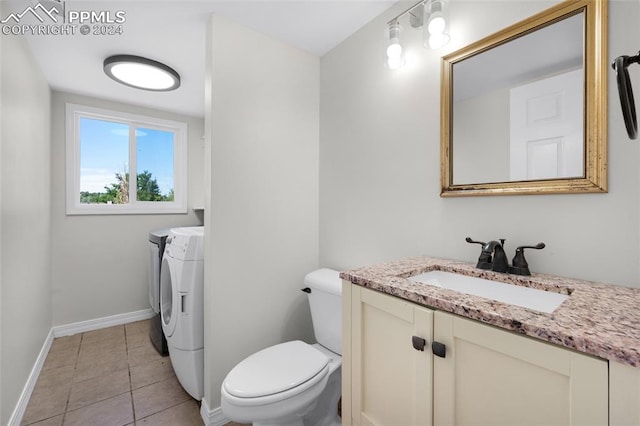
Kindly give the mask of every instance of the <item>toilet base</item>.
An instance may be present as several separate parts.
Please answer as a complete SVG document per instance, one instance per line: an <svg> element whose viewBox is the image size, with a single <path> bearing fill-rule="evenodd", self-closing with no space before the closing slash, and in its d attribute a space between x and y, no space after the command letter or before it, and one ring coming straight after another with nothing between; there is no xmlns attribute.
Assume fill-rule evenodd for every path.
<svg viewBox="0 0 640 426"><path fill-rule="evenodd" d="M274 422L253 422L252 425L255 426L304 426L304 424L301 418L296 418L294 419L289 419L291 420L283 419L279 419L278 421Z"/></svg>
<svg viewBox="0 0 640 426"><path fill-rule="evenodd" d="M338 406L341 396L341 368L337 368L330 376L324 391L318 399L316 404L310 412L303 417L303 426L342 426L341 418L338 415Z"/></svg>

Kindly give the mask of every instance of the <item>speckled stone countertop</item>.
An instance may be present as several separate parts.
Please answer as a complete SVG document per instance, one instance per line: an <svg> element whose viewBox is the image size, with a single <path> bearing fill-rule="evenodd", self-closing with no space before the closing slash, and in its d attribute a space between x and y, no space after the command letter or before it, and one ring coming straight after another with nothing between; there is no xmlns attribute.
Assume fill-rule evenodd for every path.
<svg viewBox="0 0 640 426"><path fill-rule="evenodd" d="M340 277L358 285L393 295L418 304L456 314L602 358L640 368L640 289L631 288L534 273L527 277L481 270L471 263L426 257L417 257L341 272ZM488 299L411 281L407 277L434 270L456 273L571 295L553 313L549 314Z"/></svg>

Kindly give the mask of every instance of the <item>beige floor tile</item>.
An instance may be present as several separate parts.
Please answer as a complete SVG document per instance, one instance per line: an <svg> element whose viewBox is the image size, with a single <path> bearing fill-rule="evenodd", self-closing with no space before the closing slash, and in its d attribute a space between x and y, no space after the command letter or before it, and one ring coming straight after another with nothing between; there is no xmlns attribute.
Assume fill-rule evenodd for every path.
<svg viewBox="0 0 640 426"><path fill-rule="evenodd" d="M127 332L126 336L126 340L127 348L130 349L146 345L150 341L149 332L148 330L142 330L144 331Z"/></svg>
<svg viewBox="0 0 640 426"><path fill-rule="evenodd" d="M98 330L86 333L83 334L80 350L80 354L89 352L96 355L99 352L106 352L126 349L126 343L123 325L117 327Z"/></svg>
<svg viewBox="0 0 640 426"><path fill-rule="evenodd" d="M87 344L98 343L102 341L122 338L124 340L124 324L119 326L115 326L83 333L82 342L83 344Z"/></svg>
<svg viewBox="0 0 640 426"><path fill-rule="evenodd" d="M96 377L80 382L73 383L68 404L68 410L74 410L112 397L130 391L129 372L125 369L111 374Z"/></svg>
<svg viewBox="0 0 640 426"><path fill-rule="evenodd" d="M47 357L43 366L43 370L68 366L75 366L78 356L78 348L70 348L48 353Z"/></svg>
<svg viewBox="0 0 640 426"><path fill-rule="evenodd" d="M55 338L53 342L49 352L55 352L60 350L73 349L73 348L77 349L79 348L82 335L80 333L75 335Z"/></svg>
<svg viewBox="0 0 640 426"><path fill-rule="evenodd" d="M84 370L88 368L93 368L102 364L109 363L114 363L120 361L127 361L127 353L125 347L119 347L111 351L81 351L77 365L77 370Z"/></svg>
<svg viewBox="0 0 640 426"><path fill-rule="evenodd" d="M200 409L198 403L192 399L145 418L141 420L137 418L137 425L164 426L201 426L204 424L199 411Z"/></svg>
<svg viewBox="0 0 640 426"><path fill-rule="evenodd" d="M161 357L152 345L148 336L149 321L140 321L135 323L55 339L35 387L21 424L39 426L83 425L98 426L104 425L135 426L133 413L135 408L139 425L202 425L199 406L181 387L173 371L169 357Z"/></svg>
<svg viewBox="0 0 640 426"><path fill-rule="evenodd" d="M87 363L79 363L74 373L73 381L78 382L101 376L109 375L118 371L128 369L128 362L125 354L121 354L114 359L106 360L104 358L99 362L89 359Z"/></svg>
<svg viewBox="0 0 640 426"><path fill-rule="evenodd" d="M63 421L63 415L60 415L34 423L32 423L28 426L61 426Z"/></svg>
<svg viewBox="0 0 640 426"><path fill-rule="evenodd" d="M139 321L125 324L125 331L127 334L132 333L136 333L143 332L148 333L150 325L150 320L141 320L143 321Z"/></svg>
<svg viewBox="0 0 640 426"><path fill-rule="evenodd" d="M28 424L55 416L61 414L65 411L67 401L71 385L70 381L74 371L73 366L68 366L42 371L35 386L26 409L22 424Z"/></svg>
<svg viewBox="0 0 640 426"><path fill-rule="evenodd" d="M69 385L56 389L50 389L46 388L34 389L22 420L22 425L26 425L50 418L64 413L66 408L67 401L69 393Z"/></svg>
<svg viewBox="0 0 640 426"><path fill-rule="evenodd" d="M48 369L42 371L39 376L34 390L57 390L65 386L69 386L74 373L74 365Z"/></svg>
<svg viewBox="0 0 640 426"><path fill-rule="evenodd" d="M133 423L133 411L131 401L131 396L128 392L109 399L98 402L73 411L67 412L64 419L64 426L120 426Z"/></svg>
<svg viewBox="0 0 640 426"><path fill-rule="evenodd" d="M149 340L147 343L141 346L134 348L129 348L128 353L129 366L135 366L145 364L159 360L163 358L157 351L153 346Z"/></svg>
<svg viewBox="0 0 640 426"><path fill-rule="evenodd" d="M130 367L131 384L133 390L171 378L175 377L175 375L169 357L163 357L162 359L139 365Z"/></svg>
<svg viewBox="0 0 640 426"><path fill-rule="evenodd" d="M133 391L133 397L136 419L140 419L164 410L180 403L191 399L191 397L184 391L176 378L171 378Z"/></svg>

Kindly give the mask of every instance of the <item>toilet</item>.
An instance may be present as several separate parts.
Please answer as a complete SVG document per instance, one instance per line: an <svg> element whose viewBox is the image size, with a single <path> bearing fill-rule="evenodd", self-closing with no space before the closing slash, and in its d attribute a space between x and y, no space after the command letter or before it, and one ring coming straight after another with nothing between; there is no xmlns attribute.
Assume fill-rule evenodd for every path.
<svg viewBox="0 0 640 426"><path fill-rule="evenodd" d="M278 344L254 353L239 363L228 373L221 387L221 408L226 417L232 421L242 423L251 423L255 426L271 425L288 426L329 426L342 425L337 406L341 396L341 356L342 301L341 282L338 271L324 268L307 274L304 280L309 301L315 337L318 343L310 344L297 340Z"/></svg>

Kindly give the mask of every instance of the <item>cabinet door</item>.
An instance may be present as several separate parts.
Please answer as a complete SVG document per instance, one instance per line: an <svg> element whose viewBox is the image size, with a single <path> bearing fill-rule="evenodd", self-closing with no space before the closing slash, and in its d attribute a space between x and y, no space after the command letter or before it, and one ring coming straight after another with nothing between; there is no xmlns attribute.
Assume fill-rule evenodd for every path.
<svg viewBox="0 0 640 426"><path fill-rule="evenodd" d="M605 361L479 323L436 311L434 322L434 339L446 345L446 357L434 357L434 424L441 425L606 425L608 421L608 365Z"/></svg>
<svg viewBox="0 0 640 426"><path fill-rule="evenodd" d="M353 424L374 425L430 425L432 421L432 364L433 356L429 347L432 341L433 311L385 294L352 285L351 304L351 410ZM426 340L424 351L414 349L412 341L413 335Z"/></svg>

